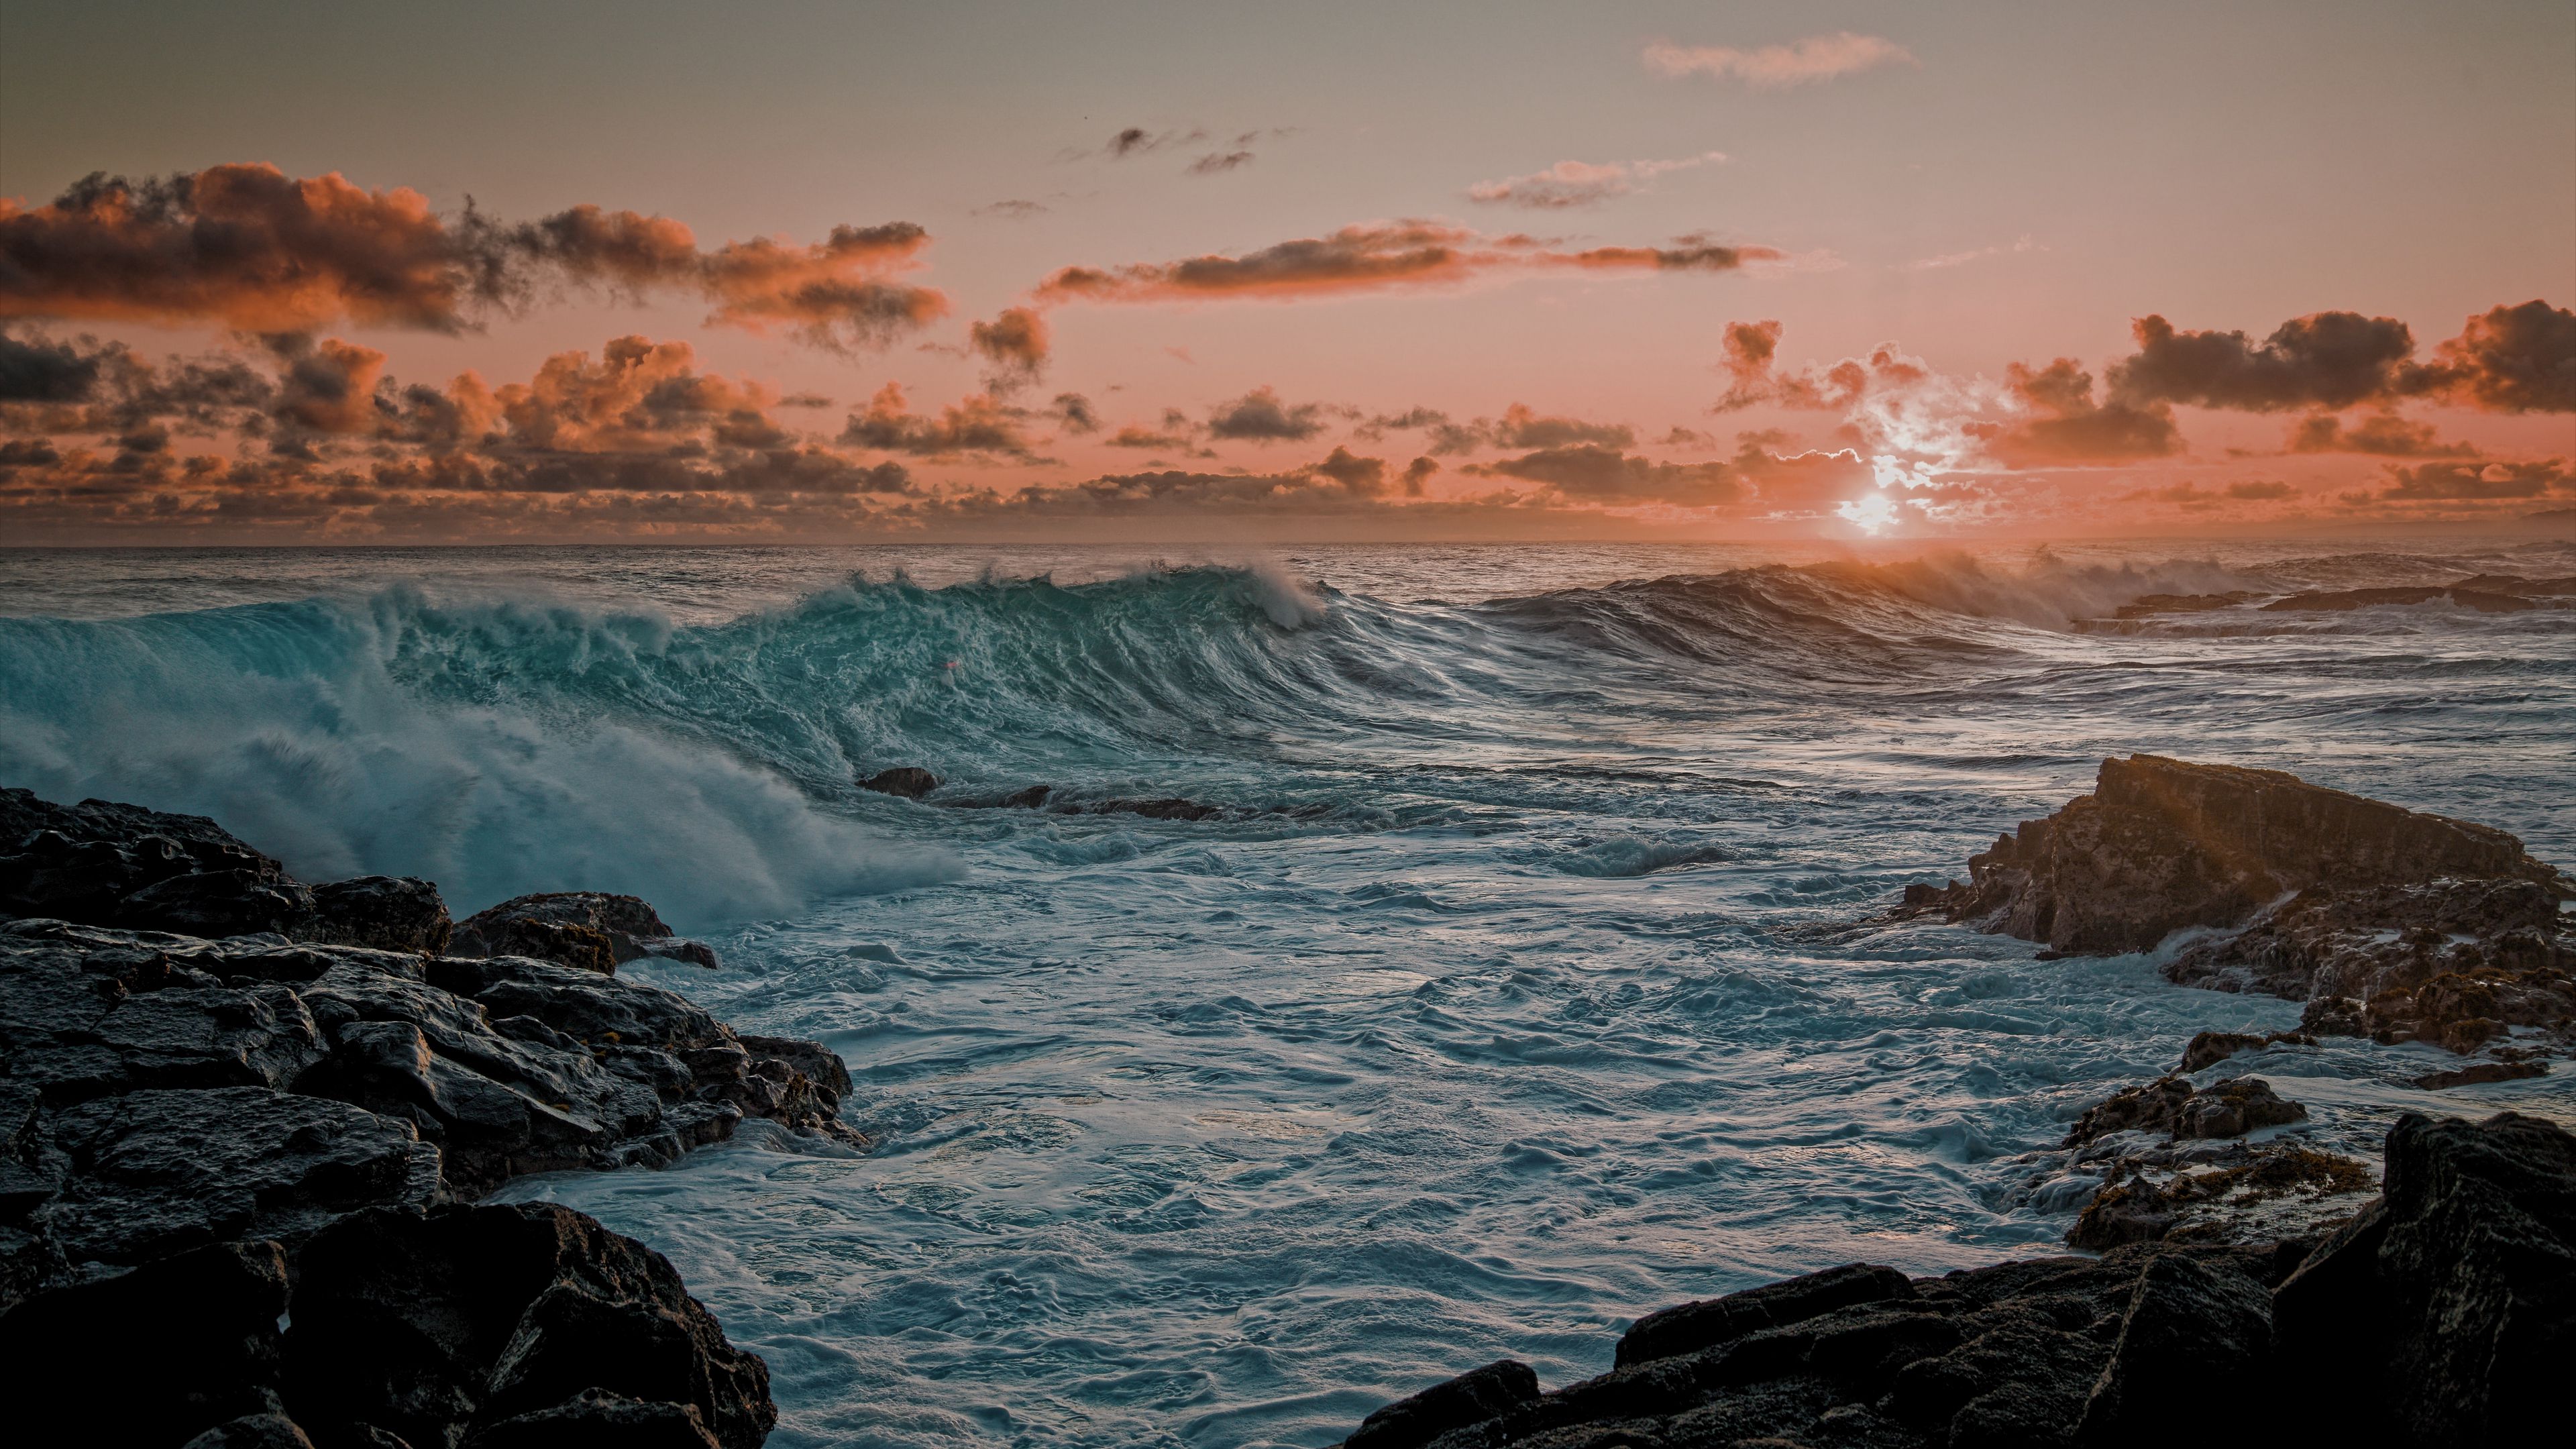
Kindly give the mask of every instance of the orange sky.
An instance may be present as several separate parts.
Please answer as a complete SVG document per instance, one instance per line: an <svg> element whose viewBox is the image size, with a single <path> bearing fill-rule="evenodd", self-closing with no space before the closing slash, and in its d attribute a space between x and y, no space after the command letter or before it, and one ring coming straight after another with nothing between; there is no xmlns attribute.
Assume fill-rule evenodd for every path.
<svg viewBox="0 0 2576 1449"><path fill-rule="evenodd" d="M256 4L214 20L188 6L0 2L0 518L19 543L670 539L1978 538L2520 521L2576 502L2576 12L2562 4L2053 6L1369 6L763 7L719 25L685 6L459 8L432 34L402 7Z"/></svg>

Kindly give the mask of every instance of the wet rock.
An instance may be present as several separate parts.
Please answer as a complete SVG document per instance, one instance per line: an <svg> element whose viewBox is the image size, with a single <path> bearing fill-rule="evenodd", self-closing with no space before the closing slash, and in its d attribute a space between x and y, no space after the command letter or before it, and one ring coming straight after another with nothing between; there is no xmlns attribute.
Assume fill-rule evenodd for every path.
<svg viewBox="0 0 2576 1449"><path fill-rule="evenodd" d="M2300 593L2263 606L2266 611L2287 612L2346 611L2370 607L2419 605L2440 600L2462 607L2490 613L2515 612L2537 607L2532 601L2514 595L2453 586L2449 587L2398 587Z"/></svg>
<svg viewBox="0 0 2576 1449"><path fill-rule="evenodd" d="M2314 1233L2360 1209L2379 1184L2365 1162L2292 1143L2272 1143L2206 1155L2150 1151L2126 1154L2105 1165L2103 1183L2066 1234L2070 1246L2096 1251L2161 1240L2236 1243Z"/></svg>
<svg viewBox="0 0 2576 1449"><path fill-rule="evenodd" d="M0 1313L0 1361L14 1385L9 1417L21 1432L46 1418L77 1432L41 1442L175 1446L242 1416L276 1416L281 1355L278 1320L289 1302L285 1257L273 1241L210 1244L112 1277L59 1287L35 1295ZM258 1444L259 1439L235 1437L217 1443ZM37 1387L42 1385L46 1411L38 1411Z"/></svg>
<svg viewBox="0 0 2576 1449"><path fill-rule="evenodd" d="M590 1388L557 1406L505 1419L473 1434L466 1449L722 1449L719 1441L707 1430L694 1405L644 1401Z"/></svg>
<svg viewBox="0 0 2576 1449"><path fill-rule="evenodd" d="M33 1214L33 1221L57 1243L67 1262L135 1263L204 1243L243 1236L296 1241L344 1211L377 1203L429 1204L442 1196L438 1154L409 1123L342 1103L251 1086L208 1090L140 1091L88 1101L52 1117L47 1133L68 1167L62 1191Z"/></svg>
<svg viewBox="0 0 2576 1449"><path fill-rule="evenodd" d="M182 1449L313 1449L312 1442L292 1420L280 1413L259 1413L230 1420L188 1440Z"/></svg>
<svg viewBox="0 0 2576 1449"><path fill-rule="evenodd" d="M2479 1123L2406 1115L2388 1137L2383 1201L2319 1248L2275 1294L2274 1317L2283 1373L2306 1388L2315 1438L2435 1446L2482 1444L2561 1419L2560 1370L2576 1347L2576 1138L2548 1123L2506 1112Z"/></svg>
<svg viewBox="0 0 2576 1449"><path fill-rule="evenodd" d="M1175 797L1151 799L1116 798L1092 802L1079 807L1082 813L1098 814L1121 813L1156 819L1196 821L1220 817L1226 813L1222 807Z"/></svg>
<svg viewBox="0 0 2576 1449"><path fill-rule="evenodd" d="M1052 792L1052 787L1043 784L1028 787L1003 798L1000 803L1004 808L1038 809L1043 807Z"/></svg>
<svg viewBox="0 0 2576 1449"><path fill-rule="evenodd" d="M560 892L523 895L480 912L456 926L448 953L466 957L523 956L610 974L617 965L651 955L681 960L714 969L719 963L712 949L699 942L675 936L649 903L633 896L591 892Z"/></svg>
<svg viewBox="0 0 2576 1449"><path fill-rule="evenodd" d="M1853 1264L1709 1300L1685 1304L1644 1316L1621 1337L1614 1359L1622 1367L1694 1352L1738 1339L1760 1330L1794 1324L1843 1307L1915 1298L1912 1282L1892 1268L1866 1264Z"/></svg>
<svg viewBox="0 0 2576 1449"><path fill-rule="evenodd" d="M2086 1110L2070 1130L2062 1145L2072 1147L2120 1131L2164 1132L2175 1138L2225 1138L2306 1118L2305 1106L2279 1097L2266 1080L2242 1076L2200 1090L2183 1077L2170 1076L2139 1087L2127 1089Z"/></svg>
<svg viewBox="0 0 2576 1449"><path fill-rule="evenodd" d="M2075 1442L2092 1449L2161 1449L2172 1440L2175 1396L2186 1396L2196 1412L2221 1423L2241 1423L2255 1408L2269 1369L2272 1325L2268 1287L2227 1262L2164 1252L2149 1258L2141 1271L2109 1362L2089 1394Z"/></svg>
<svg viewBox="0 0 2576 1449"><path fill-rule="evenodd" d="M431 955L448 951L453 929L449 913L435 885L424 880L383 876L364 876L312 887L315 917L302 939L325 943Z"/></svg>
<svg viewBox="0 0 2576 1449"><path fill-rule="evenodd" d="M1453 1430L1487 1423L1539 1396L1535 1372L1526 1364L1505 1358L1373 1412L1345 1442L1344 1449L1419 1449Z"/></svg>
<svg viewBox="0 0 2576 1449"><path fill-rule="evenodd" d="M285 1352L287 1398L300 1422L333 1432L363 1424L401 1437L416 1448L460 1445L487 1429L502 1443L523 1442L552 1415L566 1430L596 1434L622 1417L633 1427L672 1432L671 1414L629 1412L597 1399L604 1394L635 1403L687 1406L706 1435L727 1449L753 1449L776 1420L763 1362L734 1348L663 1257L575 1212L540 1204L441 1209L422 1215L373 1210L343 1218L305 1245Z"/></svg>
<svg viewBox="0 0 2576 1449"><path fill-rule="evenodd" d="M940 787L941 780L928 770L917 767L905 766L887 769L858 782L860 788L916 801Z"/></svg>
<svg viewBox="0 0 2576 1449"><path fill-rule="evenodd" d="M2545 1062L2481 1062L2465 1068L2424 1074L2411 1079L2412 1085L2427 1090L2442 1090L2456 1087L2532 1078L2546 1075L2549 1069Z"/></svg>
<svg viewBox="0 0 2576 1449"><path fill-rule="evenodd" d="M2293 1031L2263 1034L2211 1031L2203 1031L2195 1035L2187 1046L2176 1072L2187 1075L2239 1054L2282 1044L2316 1046L2316 1038L2306 1033Z"/></svg>

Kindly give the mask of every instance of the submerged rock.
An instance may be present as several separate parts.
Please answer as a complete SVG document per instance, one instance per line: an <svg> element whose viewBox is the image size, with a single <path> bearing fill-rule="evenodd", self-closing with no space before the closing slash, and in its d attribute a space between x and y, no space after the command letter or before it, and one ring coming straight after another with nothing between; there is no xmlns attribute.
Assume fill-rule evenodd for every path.
<svg viewBox="0 0 2576 1449"><path fill-rule="evenodd" d="M650 904L635 896L593 892L550 892L518 896L476 914L456 926L447 954L466 957L523 956L610 974L617 965L650 956L684 961L714 970L720 966L714 951L703 943L675 935Z"/></svg>
<svg viewBox="0 0 2576 1449"><path fill-rule="evenodd" d="M2163 1132L2175 1139L2209 1139L2237 1137L2255 1130L2306 1119L2305 1106L2280 1098L2266 1080L2241 1076L2200 1089L2181 1076L2169 1076L2152 1083L2125 1090L2085 1111L2061 1144L2071 1148L2119 1131Z"/></svg>
<svg viewBox="0 0 2576 1449"><path fill-rule="evenodd" d="M861 789L917 800L939 788L942 782L934 773L918 767L904 766L887 769L857 783Z"/></svg>
<svg viewBox="0 0 2576 1449"><path fill-rule="evenodd" d="M2435 1446L2489 1442L2508 1427L2554 1423L2557 1367L2576 1344L2576 1136L2507 1115L2479 1125L2408 1117L2389 1137L2386 1201L2330 1237L2235 1246L2140 1241L2097 1258L2042 1258L1916 1279L1860 1263L1639 1319L1652 1349L1623 1347L1611 1372L1542 1394L1526 1366L1505 1360L1377 1411L1346 1443L1356 1449L1606 1449L1615 1445L1870 1445L1877 1449L2166 1443L2214 1425L2229 1438Z"/></svg>

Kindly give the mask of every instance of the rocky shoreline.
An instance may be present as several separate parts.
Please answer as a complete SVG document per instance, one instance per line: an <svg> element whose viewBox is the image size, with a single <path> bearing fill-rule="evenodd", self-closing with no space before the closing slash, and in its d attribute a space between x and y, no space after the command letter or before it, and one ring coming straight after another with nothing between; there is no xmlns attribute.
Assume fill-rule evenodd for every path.
<svg viewBox="0 0 2576 1449"><path fill-rule="evenodd" d="M2554 1420L2550 1368L2576 1349L2576 1135L2510 1112L2476 1123L2407 1113L2387 1135L2378 1165L2303 1144L2288 1132L2308 1111L2244 1069L2332 1035L2429 1044L2473 1060L2412 1081L2427 1091L2542 1074L2576 1048L2576 943L2559 908L2576 886L2505 832L2314 786L2287 774L2139 756L2104 761L2096 790L1970 859L1968 882L1913 886L1876 926L1928 916L2042 943L2041 959L2167 950L2161 971L2175 983L2303 1001L2300 1031L2199 1034L2171 1073L2094 1103L2035 1165L2025 1196L2084 1202L2067 1241L2100 1257L2039 1258L1922 1279L1860 1263L1645 1315L1621 1338L1611 1373L1543 1393L1528 1365L1503 1360L1380 1409L1346 1440L1347 1449L1571 1449L2126 1446L2199 1433L2447 1447Z"/></svg>
<svg viewBox="0 0 2576 1449"><path fill-rule="evenodd" d="M867 1146L838 1116L847 1068L820 1044L736 1033L677 994L615 974L641 957L718 965L632 896L527 895L454 923L431 883L381 877L308 885L209 820L93 801L65 808L7 789L0 812L0 1362L58 1391L38 1415L87 1438L198 1449L504 1449L531 1444L757 1447L777 1420L762 1360L735 1347L662 1256L566 1208L479 1200L524 1173L665 1165L759 1117L824 1153ZM2064 1255L1922 1278L1860 1263L1647 1315L1628 1329L1609 1374L1544 1393L1525 1364L1496 1363L1379 1410L1347 1442L1356 1449L1710 1445L2116 1445L2172 1436L2176 1394L2212 1425L2374 1442L2461 1445L2543 1413L2547 1365L2576 1344L2576 1137L2535 1118L2400 1119L2376 1165L2297 1141L2307 1110L2251 1070L2333 1034L2439 1046L2465 1065L2416 1079L2426 1089L2542 1073L2576 1047L2576 957L2559 907L2576 889L2507 834L2259 772L2138 756L2104 762L2098 789L1970 860L1969 881L1913 888L1879 923L1931 916L2043 943L2042 957L2155 950L2175 982L2304 1001L2299 1031L2200 1034L2171 1073L2096 1102L2034 1166L2030 1194L2082 1206ZM108 1387L94 1372L148 1334L155 1367ZM918 799L939 784L919 771L867 785ZM1154 815L1165 801L1091 805Z"/></svg>
<svg viewBox="0 0 2576 1449"><path fill-rule="evenodd" d="M675 993L615 976L617 964L649 955L715 965L707 947L674 936L644 901L585 893L525 896L455 924L429 882L378 877L308 886L209 820L93 801L64 808L15 789L0 793L0 1060L0 1358L28 1383L91 1384L48 1410L82 1439L143 1445L496 1446L599 1442L753 1449L776 1420L761 1359L734 1348L664 1258L580 1214L545 1205L475 1206L509 1178L549 1170L664 1165L761 1117L825 1152L866 1146L838 1117L847 1069L819 1044L738 1034ZM95 1372L143 1340L159 1345L160 1367L107 1384Z"/></svg>

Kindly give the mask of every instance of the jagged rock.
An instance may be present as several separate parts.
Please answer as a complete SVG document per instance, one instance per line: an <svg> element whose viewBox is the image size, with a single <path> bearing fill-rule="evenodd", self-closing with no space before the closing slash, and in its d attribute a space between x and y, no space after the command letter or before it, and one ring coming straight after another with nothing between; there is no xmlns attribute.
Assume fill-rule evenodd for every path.
<svg viewBox="0 0 2576 1449"><path fill-rule="evenodd" d="M2146 951L2179 928L2240 926L2266 903L2292 892L2325 885L2340 890L2458 878L2527 880L2556 892L2566 888L2554 868L2529 856L2509 833L2310 785L2284 772L2199 764L2137 754L2103 761L2094 794L2079 797L2047 820L2031 821L1971 861L1967 887L1909 887L1907 903L2070 952Z"/></svg>
<svg viewBox="0 0 2576 1449"><path fill-rule="evenodd" d="M2140 1273L2110 1359L2090 1393L2075 1439L2089 1449L2160 1449L2172 1438L2174 1396L2185 1394L2196 1412L2220 1423L2243 1422L2264 1385L2271 1347L2271 1304L2267 1286L2235 1268L2170 1252L2151 1256Z"/></svg>
<svg viewBox="0 0 2576 1449"><path fill-rule="evenodd" d="M42 1442L169 1446L246 1416L277 1415L281 1345L278 1320L288 1303L287 1264L276 1242L256 1241L206 1245L112 1277L58 1287L30 1297L0 1314L0 1355L13 1389L8 1416L18 1431L50 1418L66 1432ZM234 1436L215 1443L251 1445L261 1440Z"/></svg>
<svg viewBox="0 0 2576 1449"><path fill-rule="evenodd" d="M48 1133L69 1163L64 1187L33 1216L71 1262L134 1263L211 1241L248 1236L294 1241L343 1211L378 1203L430 1204L441 1196L438 1151L420 1140L411 1124L341 1103L250 1086L209 1090L140 1091L88 1101L52 1117Z"/></svg>
<svg viewBox="0 0 2576 1449"><path fill-rule="evenodd" d="M2164 1132L2175 1138L2225 1138L2306 1118L2305 1106L2279 1098L2267 1081L2250 1077L2234 1078L2201 1090L2180 1076L2169 1076L2143 1086L2127 1089L2086 1110L2061 1143L2071 1148L2115 1132L2135 1130Z"/></svg>
<svg viewBox="0 0 2576 1449"><path fill-rule="evenodd" d="M2358 1210L2379 1185L2364 1162L2292 1143L2272 1143L2250 1148L2240 1144L2216 1153L2149 1151L2124 1154L2106 1165L2100 1187L2065 1236L2071 1246L2100 1252L2131 1243L2161 1241L2236 1243L2309 1234Z"/></svg>
<svg viewBox="0 0 2576 1449"><path fill-rule="evenodd" d="M523 895L480 912L457 925L448 952L463 957L524 956L610 974L617 965L651 955L681 960L713 969L719 964L713 950L700 942L675 936L650 905L637 897L593 892L560 892Z"/></svg>
<svg viewBox="0 0 2576 1449"><path fill-rule="evenodd" d="M1614 1361L1623 1367L1693 1352L1738 1339L1758 1330L1795 1324L1842 1307L1915 1298L1912 1282L1892 1268L1854 1264L1705 1301L1684 1304L1641 1317L1620 1339Z"/></svg>
<svg viewBox="0 0 2576 1449"><path fill-rule="evenodd" d="M217 938L271 932L303 939L431 953L446 946L447 912L433 884L375 875L319 886L300 884L276 859L254 849L206 817L170 814L94 799L69 807L52 804L23 789L0 790L0 914Z"/></svg>
<svg viewBox="0 0 2576 1449"><path fill-rule="evenodd" d="M1539 1397L1536 1374L1527 1364L1505 1358L1374 1411L1345 1442L1344 1449L1419 1449L1450 1431L1486 1423Z"/></svg>
<svg viewBox="0 0 2576 1449"><path fill-rule="evenodd" d="M354 1213L314 1237L300 1254L294 1312L285 1341L287 1398L299 1420L320 1430L365 1424L400 1436L417 1449L465 1444L479 1428L492 1430L499 1443L525 1442L550 1412L570 1430L601 1433L615 1406L581 1399L589 1393L691 1408L704 1432L725 1449L754 1449L776 1420L763 1363L726 1343L719 1326L660 1255L578 1213L543 1203L442 1209L423 1215L381 1211ZM639 1426L669 1428L669 1414L646 1414Z"/></svg>
<svg viewBox="0 0 2576 1449"><path fill-rule="evenodd" d="M1004 797L999 804L1006 808L1038 809L1044 805L1052 792L1052 787L1042 784L1028 787Z"/></svg>
<svg viewBox="0 0 2576 1449"><path fill-rule="evenodd" d="M312 1442L292 1420L280 1413L259 1413L230 1420L188 1440L182 1449L313 1449Z"/></svg>
<svg viewBox="0 0 2576 1449"><path fill-rule="evenodd" d="M2388 990L2412 989L2440 975L2492 971L2519 973L2576 970L2576 953L2562 941L2557 889L2539 880L2507 878L2345 888L2309 888L2258 913L2241 933L2194 943L2178 953L2165 972L2177 983L2262 992L2295 1000L2332 996L2367 998Z"/></svg>
<svg viewBox="0 0 2576 1449"><path fill-rule="evenodd" d="M591 1388L557 1406L505 1419L477 1432L467 1443L467 1449L723 1449L718 1440L708 1432L694 1405L643 1401Z"/></svg>
<svg viewBox="0 0 2576 1449"><path fill-rule="evenodd" d="M2190 1074L2241 1053L2260 1050L2273 1045L2290 1044L2314 1046L2317 1040L2309 1034L2294 1031L2263 1034L2213 1031L2202 1031L2192 1038L2176 1071L2181 1074Z"/></svg>
<svg viewBox="0 0 2576 1449"><path fill-rule="evenodd" d="M2483 1444L2563 1420L2560 1371L2576 1347L2576 1138L2545 1122L2505 1112L2477 1124L2407 1115L2388 1135L2383 1201L2324 1243L2275 1294L2274 1319L2282 1373L2305 1390L2308 1432L2316 1439L2454 1447Z"/></svg>
<svg viewBox="0 0 2576 1449"><path fill-rule="evenodd" d="M941 780L928 770L917 767L905 766L887 769L859 782L859 788L917 801L940 786Z"/></svg>
<svg viewBox="0 0 2576 1449"><path fill-rule="evenodd" d="M2369 607L2418 605L2442 599L2458 606L2491 613L2516 612L2537 607L2531 600L2508 594L2455 586L2403 586L2339 591L2306 592L2286 597L2264 606L2266 611L2303 612L2346 611Z"/></svg>

